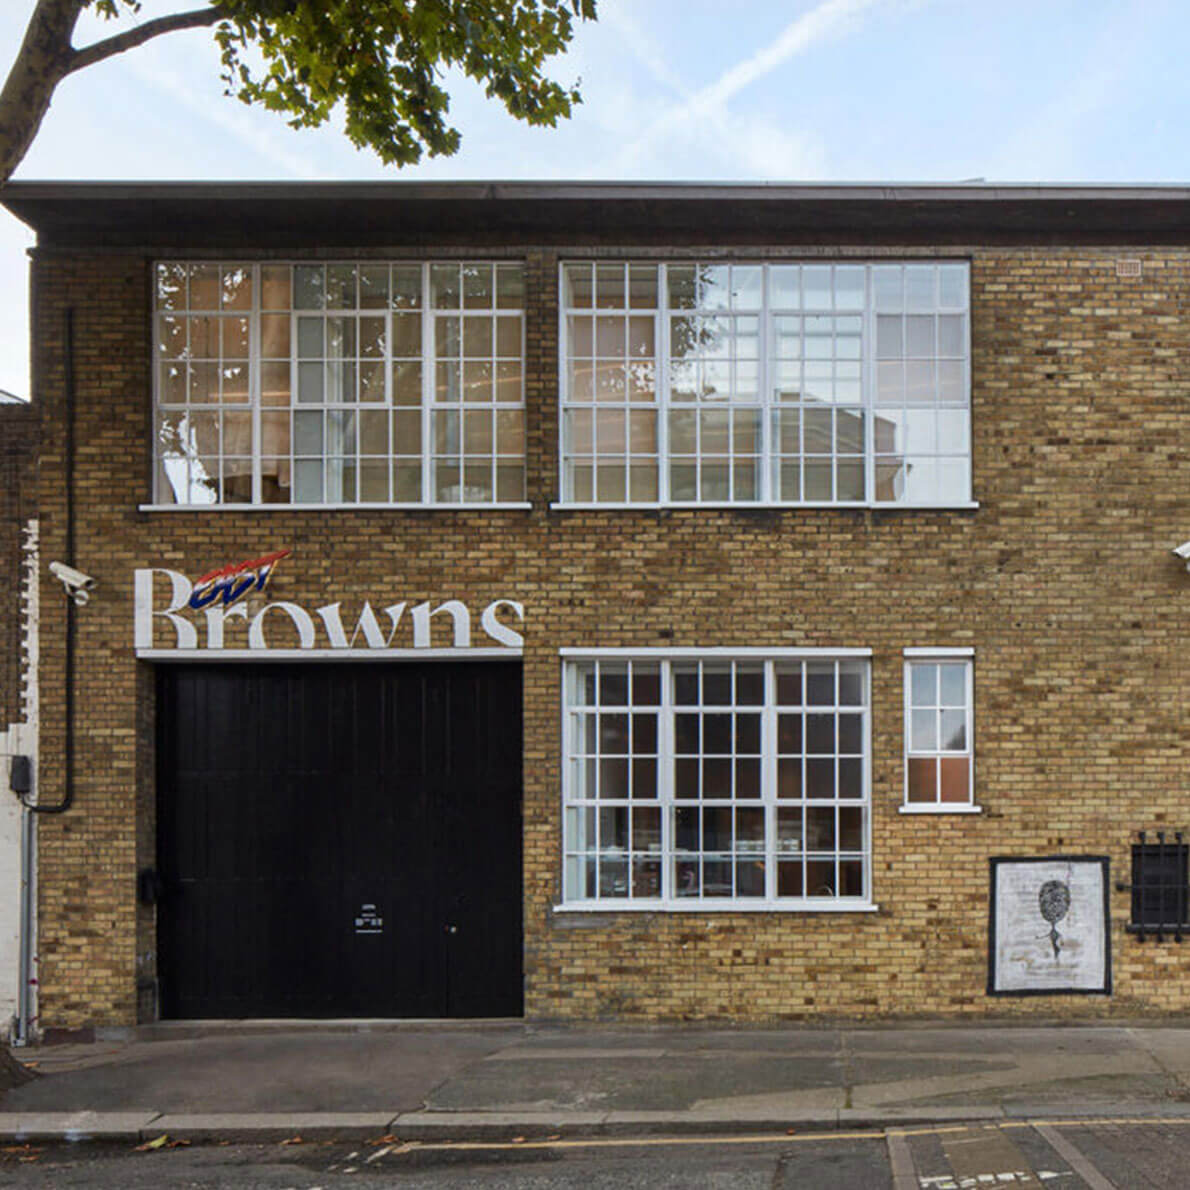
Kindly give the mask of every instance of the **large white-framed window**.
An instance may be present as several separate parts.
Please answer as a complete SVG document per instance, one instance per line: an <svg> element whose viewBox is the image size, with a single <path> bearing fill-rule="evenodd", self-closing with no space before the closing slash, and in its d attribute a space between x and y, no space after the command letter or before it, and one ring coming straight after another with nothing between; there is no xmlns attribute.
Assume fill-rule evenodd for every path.
<svg viewBox="0 0 1190 1190"><path fill-rule="evenodd" d="M155 504L159 506L463 506L522 503L525 498L524 367L524 269L520 263L502 261L285 263L164 261L155 264L154 359Z"/></svg>
<svg viewBox="0 0 1190 1190"><path fill-rule="evenodd" d="M913 648L904 650L905 778L903 812L979 812L974 789L974 651L968 648L937 649Z"/></svg>
<svg viewBox="0 0 1190 1190"><path fill-rule="evenodd" d="M561 268L562 505L822 505L960 507L971 505L969 266L965 261L888 261L827 262L565 261Z"/></svg>
<svg viewBox="0 0 1190 1190"><path fill-rule="evenodd" d="M564 719L563 909L871 909L869 661L868 650L772 651L746 650L563 651Z"/></svg>

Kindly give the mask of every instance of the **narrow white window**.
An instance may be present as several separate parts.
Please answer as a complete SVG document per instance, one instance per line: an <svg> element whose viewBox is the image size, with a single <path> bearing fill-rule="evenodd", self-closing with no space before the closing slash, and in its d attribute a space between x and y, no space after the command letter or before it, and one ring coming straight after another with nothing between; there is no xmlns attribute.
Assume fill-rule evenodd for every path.
<svg viewBox="0 0 1190 1190"><path fill-rule="evenodd" d="M968 650L951 650L934 653L923 650L906 650L905 671L905 811L975 811L973 755L973 661Z"/></svg>

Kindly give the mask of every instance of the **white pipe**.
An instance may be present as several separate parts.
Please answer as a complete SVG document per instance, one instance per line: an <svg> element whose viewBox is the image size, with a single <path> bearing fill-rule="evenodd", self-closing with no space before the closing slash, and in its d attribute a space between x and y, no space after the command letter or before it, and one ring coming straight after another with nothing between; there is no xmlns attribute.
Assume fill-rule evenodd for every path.
<svg viewBox="0 0 1190 1190"><path fill-rule="evenodd" d="M34 859L35 835L33 827L34 815L27 807L22 810L21 839L20 931L18 973L18 1007L14 1045L23 1046L30 1044L34 1016L32 989L34 985L33 956L35 865Z"/></svg>

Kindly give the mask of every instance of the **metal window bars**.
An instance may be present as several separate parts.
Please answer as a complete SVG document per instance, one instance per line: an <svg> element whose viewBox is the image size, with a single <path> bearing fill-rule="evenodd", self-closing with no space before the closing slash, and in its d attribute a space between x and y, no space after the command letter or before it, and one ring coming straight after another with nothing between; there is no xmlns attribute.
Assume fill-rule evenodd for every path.
<svg viewBox="0 0 1190 1190"><path fill-rule="evenodd" d="M1182 831L1173 832L1173 841L1167 839L1167 831L1155 831L1156 842L1151 842L1145 831L1138 832L1137 841L1132 846L1132 883L1117 883L1117 891L1129 891L1131 895L1131 919L1126 928L1129 933L1135 933L1142 942L1149 936L1162 943L1170 937L1179 944L1190 927L1187 910L1190 905L1190 891L1188 887L1188 858L1190 850Z"/></svg>

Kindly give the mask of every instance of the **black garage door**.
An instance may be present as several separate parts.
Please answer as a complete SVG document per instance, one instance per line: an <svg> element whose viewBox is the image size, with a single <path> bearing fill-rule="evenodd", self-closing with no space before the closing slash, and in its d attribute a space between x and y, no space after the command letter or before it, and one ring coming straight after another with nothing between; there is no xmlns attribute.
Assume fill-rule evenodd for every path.
<svg viewBox="0 0 1190 1190"><path fill-rule="evenodd" d="M163 1016L176 1019L266 1017L465 1017L518 1015L522 1012L521 803L521 666L499 663L386 665L330 663L161 667L158 678L158 962Z"/></svg>

